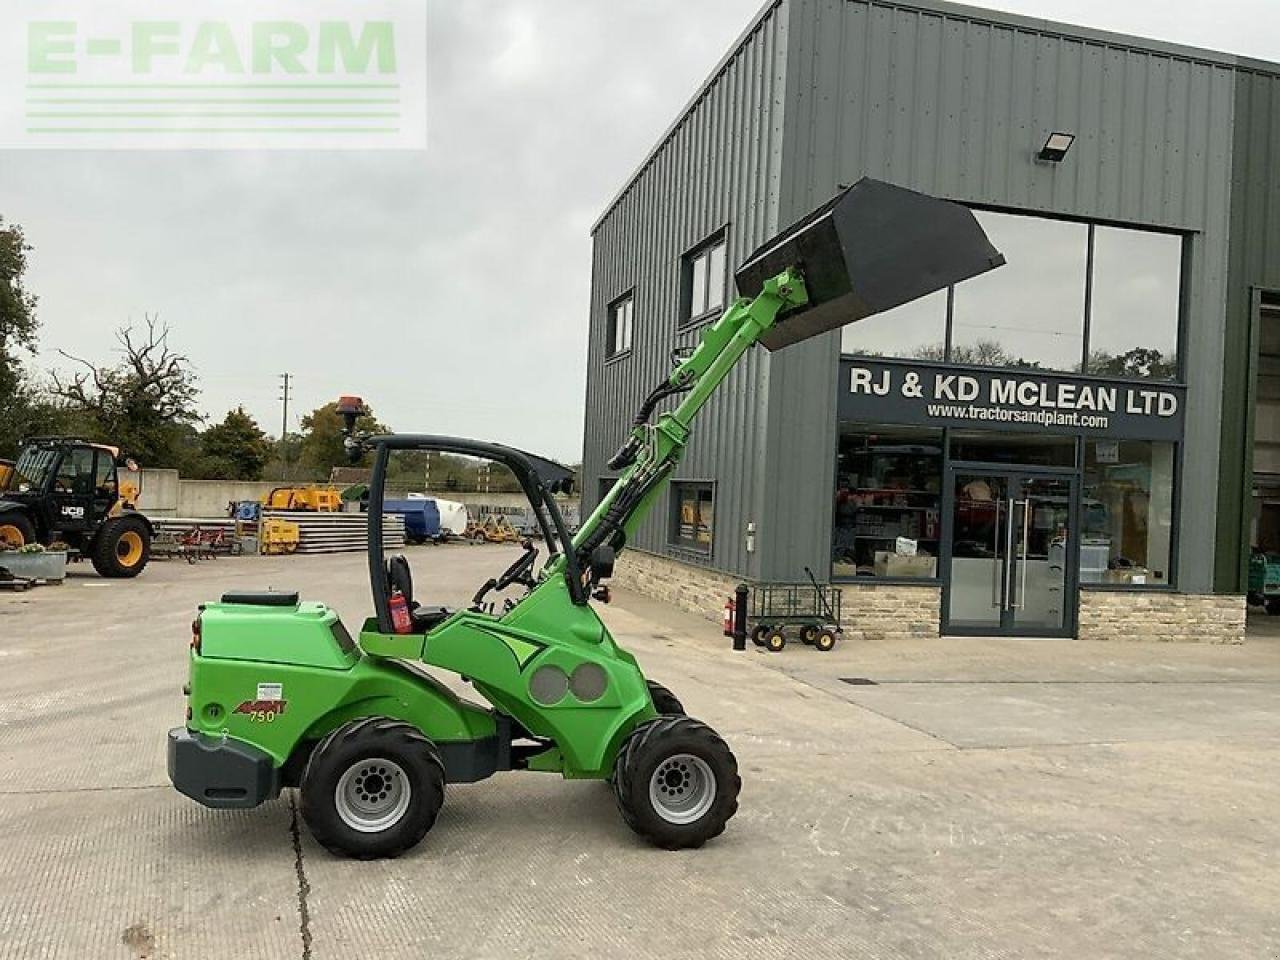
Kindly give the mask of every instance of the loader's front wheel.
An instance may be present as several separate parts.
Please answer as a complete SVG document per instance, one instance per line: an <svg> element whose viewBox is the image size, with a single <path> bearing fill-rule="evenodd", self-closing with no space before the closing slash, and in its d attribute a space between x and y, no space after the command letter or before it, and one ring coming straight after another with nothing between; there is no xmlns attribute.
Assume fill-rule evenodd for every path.
<svg viewBox="0 0 1280 960"><path fill-rule="evenodd" d="M709 726L689 717L663 717L638 726L623 744L615 761L613 784L615 798L624 820L635 832L657 846L669 850L696 848L722 833L728 820L735 814L741 784L735 757L725 743Z"/></svg>
<svg viewBox="0 0 1280 960"><path fill-rule="evenodd" d="M302 814L315 839L334 854L365 860L397 856L419 843L434 824L444 799L445 770L436 746L414 726L385 718L365 718L344 725L322 740L312 753L302 779Z"/></svg>

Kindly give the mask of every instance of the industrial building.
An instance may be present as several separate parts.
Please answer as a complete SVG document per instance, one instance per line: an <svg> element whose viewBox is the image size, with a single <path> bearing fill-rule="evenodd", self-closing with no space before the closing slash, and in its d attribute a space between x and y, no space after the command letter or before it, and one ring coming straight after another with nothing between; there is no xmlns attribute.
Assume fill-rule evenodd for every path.
<svg viewBox="0 0 1280 960"><path fill-rule="evenodd" d="M1280 551L1280 65L931 0L777 0L762 9L595 224L583 484L588 509L615 479L606 466L642 399L735 295L733 271L760 243L866 175L969 205L1008 264L993 273L777 354L757 350L741 365L702 421L667 497L624 556L620 577L687 607L713 615L736 582L803 581L806 570L844 586L849 628L868 637L955 635L1125 637L1234 641L1243 637L1249 557L1254 549Z"/></svg>

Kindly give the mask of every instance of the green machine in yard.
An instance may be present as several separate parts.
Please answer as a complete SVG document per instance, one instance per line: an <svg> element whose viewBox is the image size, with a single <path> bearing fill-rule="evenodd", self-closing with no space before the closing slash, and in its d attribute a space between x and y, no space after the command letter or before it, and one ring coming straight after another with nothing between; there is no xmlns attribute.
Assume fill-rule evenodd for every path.
<svg viewBox="0 0 1280 960"><path fill-rule="evenodd" d="M499 771L522 770L609 781L624 821L640 835L664 849L694 848L721 833L736 810L740 783L736 759L720 735L685 713L672 692L646 679L634 657L616 643L590 604L606 600L614 560L662 492L680 460L696 417L736 364L758 342L772 351L831 331L997 267L1004 262L965 207L864 179L756 252L736 274L740 297L703 336L699 346L643 401L629 436L610 464L621 478L572 538L551 495L564 469L509 447L431 436L353 436L361 402L345 399L349 451L374 456L369 506L369 569L374 612L353 639L333 609L291 594L230 594L202 608L192 627L186 724L169 732L168 773L177 790L211 808L248 808L275 797L283 787L300 787L302 815L317 840L334 853L365 859L396 855L416 845L434 824L448 784L477 782ZM381 518L389 458L403 451L437 451L492 459L510 468L528 497L550 555L539 572L531 543L511 567L482 586L468 610L419 606L404 557L384 558ZM486 705L462 699L427 671L430 666L465 678ZM495 611L489 594L522 585L525 595ZM670 397L680 401L654 419L655 411Z"/></svg>

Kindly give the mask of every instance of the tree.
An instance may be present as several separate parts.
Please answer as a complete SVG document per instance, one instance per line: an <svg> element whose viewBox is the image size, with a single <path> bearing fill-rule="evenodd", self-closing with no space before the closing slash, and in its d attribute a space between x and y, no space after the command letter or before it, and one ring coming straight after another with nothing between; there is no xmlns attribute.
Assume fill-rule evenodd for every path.
<svg viewBox="0 0 1280 960"><path fill-rule="evenodd" d="M27 254L30 248L19 225L8 225L0 216L0 409L5 413L0 419L0 455L14 455L18 443L29 430L28 420L42 415L23 374L20 353L34 351L38 326L36 314L37 298L26 291L23 282L27 266Z"/></svg>
<svg viewBox="0 0 1280 960"><path fill-rule="evenodd" d="M131 325L117 330L116 339L123 357L115 366L97 366L87 360L60 350L61 355L84 368L65 380L55 371L52 391L82 423L88 438L119 446L146 466L180 468L192 465L195 452L199 450L197 426L202 419L195 406L199 393L196 377L187 358L169 346L169 327L148 315L145 331L137 333Z"/></svg>
<svg viewBox="0 0 1280 960"><path fill-rule="evenodd" d="M223 421L210 427L201 434L200 443L203 460L201 468L206 478L251 481L261 480L267 464L273 453L273 444L255 420L241 406L227 413Z"/></svg>
<svg viewBox="0 0 1280 960"><path fill-rule="evenodd" d="M1091 354L1088 373L1131 378L1174 379L1177 373L1177 363L1176 358L1165 359L1161 351L1157 349L1137 347L1119 356L1109 354L1104 351L1095 351Z"/></svg>
<svg viewBox="0 0 1280 960"><path fill-rule="evenodd" d="M333 467L351 465L344 446L343 427L343 417L337 412L337 403L329 403L304 416L302 422L301 460L303 467L320 479L327 479ZM356 420L357 432L371 434L385 434L391 432L388 428L377 421L370 410Z"/></svg>

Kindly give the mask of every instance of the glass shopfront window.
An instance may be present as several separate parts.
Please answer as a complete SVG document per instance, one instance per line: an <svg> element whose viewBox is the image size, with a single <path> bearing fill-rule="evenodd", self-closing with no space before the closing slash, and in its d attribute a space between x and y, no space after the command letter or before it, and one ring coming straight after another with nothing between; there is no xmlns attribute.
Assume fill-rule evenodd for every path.
<svg viewBox="0 0 1280 960"><path fill-rule="evenodd" d="M1086 224L978 211L974 214L996 248L1008 259L1005 266L956 286L952 342L952 361L1024 369L1078 371L1083 357L1086 283L1088 272L1089 228Z"/></svg>
<svg viewBox="0 0 1280 960"><path fill-rule="evenodd" d="M1080 583L1119 586L1162 586L1169 585L1174 504L1175 445L1142 441L1090 441L1086 443L1081 515Z"/></svg>
<svg viewBox="0 0 1280 960"><path fill-rule="evenodd" d="M925 360L944 360L946 353L946 334L949 290L942 290L887 312L847 326L842 330L842 352L874 357L890 357Z"/></svg>
<svg viewBox="0 0 1280 960"><path fill-rule="evenodd" d="M847 326L842 333L842 352L861 356L934 361L1014 369L1068 372L1133 379L1178 380L1178 349L1183 282L1183 236L1032 216L976 210L974 215L1008 262L1003 267L888 312Z"/></svg>
<svg viewBox="0 0 1280 960"><path fill-rule="evenodd" d="M831 573L835 579L878 578L936 579L940 543L943 442L942 431L899 427L841 424L839 440Z"/></svg>
<svg viewBox="0 0 1280 960"><path fill-rule="evenodd" d="M950 435L950 454L952 460L1006 465L1073 468L1077 467L1077 441L1075 437L1038 434L1003 433L953 430Z"/></svg>
<svg viewBox="0 0 1280 960"><path fill-rule="evenodd" d="M1088 373L1129 378L1176 379L1178 372L1178 342L1183 241L1180 236L1111 228L1096 227Z"/></svg>

